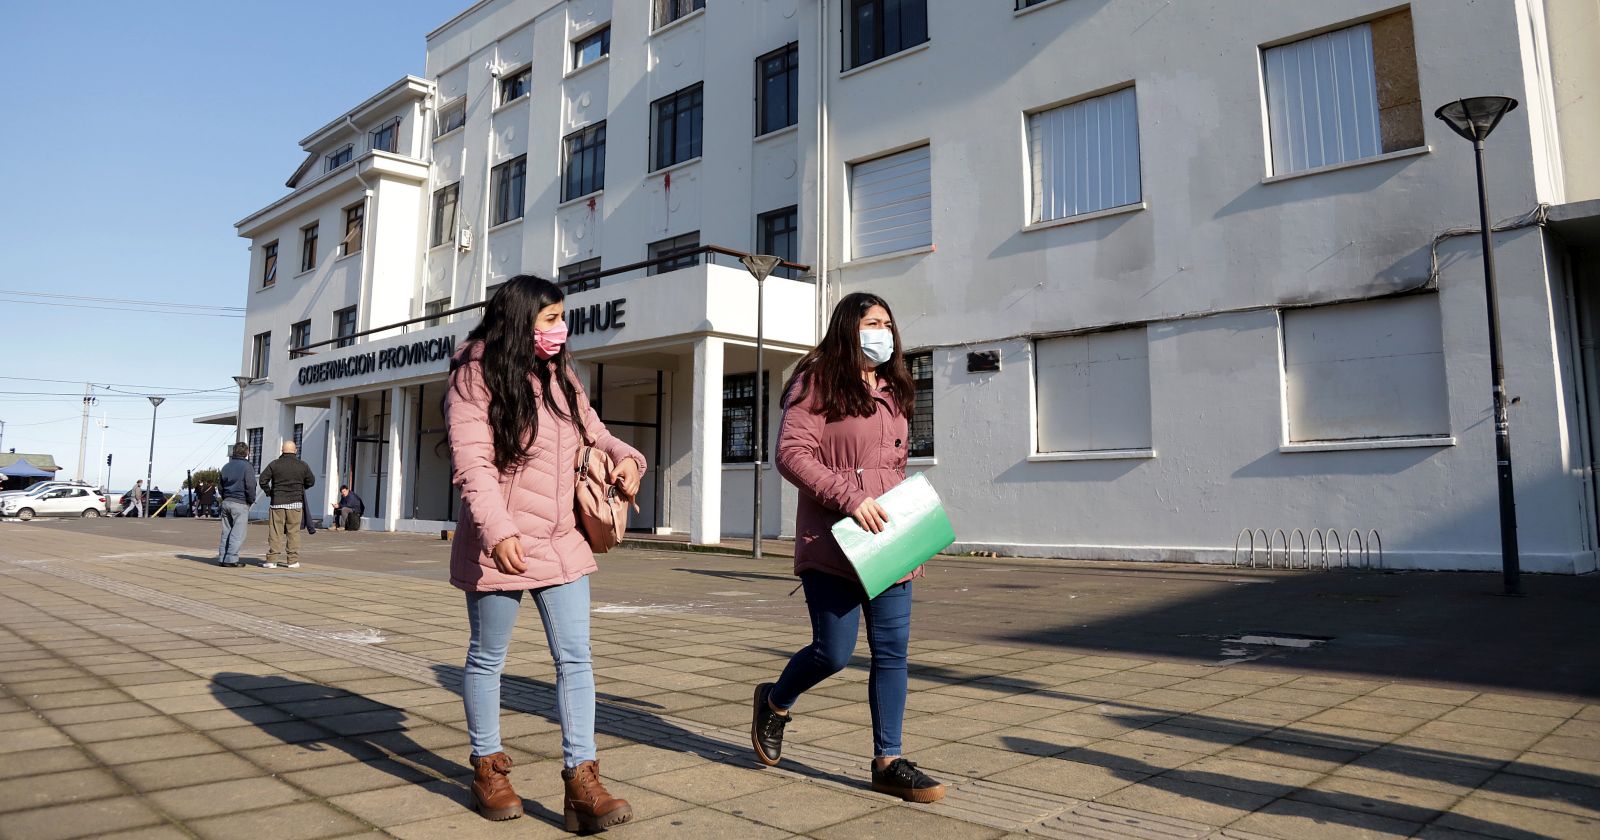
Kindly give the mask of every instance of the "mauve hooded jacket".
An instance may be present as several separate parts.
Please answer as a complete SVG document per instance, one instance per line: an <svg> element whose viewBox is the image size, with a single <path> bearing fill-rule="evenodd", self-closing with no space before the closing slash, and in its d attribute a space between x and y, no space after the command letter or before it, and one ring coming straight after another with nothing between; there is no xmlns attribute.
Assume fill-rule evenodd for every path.
<svg viewBox="0 0 1600 840"><path fill-rule="evenodd" d="M539 415L538 428L529 460L510 473L502 473L494 464L493 438L488 419L490 394L482 374L482 344L474 340L457 352L457 359L466 361L452 373L445 399L445 411L452 462L452 481L460 490L463 506L451 549L451 583L462 590L479 592L535 589L569 583L598 569L593 553L577 524L575 513L576 462L583 439L575 425L551 414L534 379ZM616 462L633 458L643 473L647 465L642 453L608 433L579 385L577 397L590 440ZM520 537L526 571L518 576L501 572L489 554L495 545L510 537ZM565 399L558 389L556 400Z"/></svg>
<svg viewBox="0 0 1600 840"><path fill-rule="evenodd" d="M909 449L909 425L883 381L873 394L876 410L872 415L828 421L813 391L800 401L794 400L801 387L798 378L785 395L776 462L780 474L801 490L796 517L795 575L811 569L853 580L859 579L830 531L833 525L853 512L869 497L875 498L904 481ZM899 582L923 576L919 566Z"/></svg>

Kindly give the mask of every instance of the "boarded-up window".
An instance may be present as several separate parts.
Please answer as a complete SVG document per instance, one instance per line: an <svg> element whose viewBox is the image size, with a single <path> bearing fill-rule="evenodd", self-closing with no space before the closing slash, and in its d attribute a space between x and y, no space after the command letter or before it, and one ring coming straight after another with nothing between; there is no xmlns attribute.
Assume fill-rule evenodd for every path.
<svg viewBox="0 0 1600 840"><path fill-rule="evenodd" d="M1438 298L1428 295L1285 311L1282 317L1289 442L1304 442L1449 435L1450 428Z"/></svg>
<svg viewBox="0 0 1600 840"><path fill-rule="evenodd" d="M924 146L856 164L851 167L850 192L852 237L852 258L857 259L932 245L930 158L929 147Z"/></svg>
<svg viewBox="0 0 1600 840"><path fill-rule="evenodd" d="M1262 50L1274 174L1282 174L1336 164L1423 145L1422 116L1411 17L1407 10L1379 19Z"/></svg>
<svg viewBox="0 0 1600 840"><path fill-rule="evenodd" d="M1140 202L1141 194L1138 124L1134 88L1129 88L1030 115L1028 119L1032 182L1032 222L1048 221Z"/></svg>
<svg viewBox="0 0 1600 840"><path fill-rule="evenodd" d="M1035 355L1038 451L1042 453L1148 449L1152 447L1148 350L1145 327L1036 341Z"/></svg>

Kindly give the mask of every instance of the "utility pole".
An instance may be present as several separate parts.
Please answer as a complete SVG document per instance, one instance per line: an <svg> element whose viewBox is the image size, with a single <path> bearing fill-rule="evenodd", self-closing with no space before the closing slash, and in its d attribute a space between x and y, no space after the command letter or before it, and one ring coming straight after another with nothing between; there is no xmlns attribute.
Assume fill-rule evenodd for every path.
<svg viewBox="0 0 1600 840"><path fill-rule="evenodd" d="M86 452L90 410L91 406L95 400L92 393L93 385L86 382L82 406L79 449L76 474L75 478L80 482L84 480Z"/></svg>

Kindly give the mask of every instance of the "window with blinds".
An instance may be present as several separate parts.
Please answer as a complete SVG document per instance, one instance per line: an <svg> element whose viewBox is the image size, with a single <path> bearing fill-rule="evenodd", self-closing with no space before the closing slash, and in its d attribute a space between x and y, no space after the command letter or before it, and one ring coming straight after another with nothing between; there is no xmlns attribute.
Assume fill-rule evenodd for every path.
<svg viewBox="0 0 1600 840"><path fill-rule="evenodd" d="M1347 162L1424 145L1422 114L1411 18L1407 10L1353 26L1262 50L1273 172L1284 174Z"/></svg>
<svg viewBox="0 0 1600 840"><path fill-rule="evenodd" d="M925 146L852 165L850 173L851 239L851 259L859 259L930 246L932 242L930 148Z"/></svg>
<svg viewBox="0 0 1600 840"><path fill-rule="evenodd" d="M1035 224L1140 202L1142 197L1137 109L1134 87L1130 87L1033 114L1028 119L1032 182L1031 219Z"/></svg>

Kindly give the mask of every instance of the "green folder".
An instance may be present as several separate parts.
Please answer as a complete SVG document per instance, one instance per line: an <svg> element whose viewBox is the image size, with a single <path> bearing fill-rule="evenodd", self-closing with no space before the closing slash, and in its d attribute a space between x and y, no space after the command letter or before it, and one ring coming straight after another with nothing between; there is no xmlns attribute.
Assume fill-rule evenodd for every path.
<svg viewBox="0 0 1600 840"><path fill-rule="evenodd" d="M955 534L937 493L924 475L919 473L876 498L888 514L889 520L882 533L873 534L864 530L851 518L846 518L832 526L832 533L856 572L869 598L874 598L954 542Z"/></svg>

